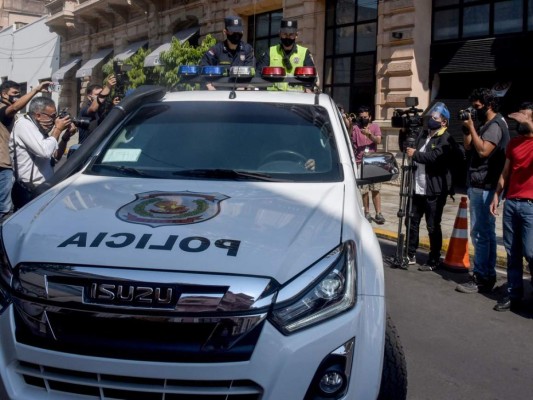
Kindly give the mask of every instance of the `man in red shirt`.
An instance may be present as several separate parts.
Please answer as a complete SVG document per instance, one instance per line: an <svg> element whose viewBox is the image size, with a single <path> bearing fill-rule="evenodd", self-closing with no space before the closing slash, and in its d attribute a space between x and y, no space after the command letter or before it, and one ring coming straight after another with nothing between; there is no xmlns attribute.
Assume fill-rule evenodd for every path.
<svg viewBox="0 0 533 400"><path fill-rule="evenodd" d="M518 130L519 135L511 139L506 149L506 160L490 208L492 214L497 216L500 194L505 191L505 198L503 218L503 240L507 255L507 293L493 308L497 311L515 310L521 306L523 294L523 258L525 258L531 272L533 265L533 103L529 102L521 105L519 111L508 115L519 123Z"/></svg>

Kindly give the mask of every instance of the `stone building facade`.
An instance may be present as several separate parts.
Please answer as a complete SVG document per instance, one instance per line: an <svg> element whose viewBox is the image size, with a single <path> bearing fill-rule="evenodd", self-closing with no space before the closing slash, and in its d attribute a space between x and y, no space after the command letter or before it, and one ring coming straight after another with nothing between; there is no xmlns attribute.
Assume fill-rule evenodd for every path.
<svg viewBox="0 0 533 400"><path fill-rule="evenodd" d="M199 41L209 33L222 40L223 20L226 15L238 15L243 18L245 29L244 39L258 49L259 45L275 43L280 17L298 20L299 30L298 42L311 50L321 79L322 89L352 112L362 103L372 108L376 119L390 134L398 131L388 128L394 109L405 107L405 97L417 97L422 110L438 99L451 101L453 111L466 103L467 93L477 85L491 87L509 78L516 79L513 68L521 67L519 76L524 76L533 63L525 48L520 51L517 45L530 43L533 30L533 2L520 0L487 0L474 2L462 0L226 0L215 1L195 0L50 0L45 3L49 14L46 25L62 37L61 65L73 65L72 69L60 74L63 85L61 100L74 110L88 81L102 81L101 69L94 55L106 53L106 57L114 57L134 45L145 44L151 51L168 42L175 35L197 29ZM516 99L524 97L529 80L513 84L515 90L522 88ZM94 65L81 73L75 71L91 60ZM520 53L519 63L507 62ZM505 73L498 73L503 65Z"/></svg>
<svg viewBox="0 0 533 400"><path fill-rule="evenodd" d="M45 5L43 1L35 0L0 0L0 30L13 26L16 30L27 24L34 22L46 13Z"/></svg>

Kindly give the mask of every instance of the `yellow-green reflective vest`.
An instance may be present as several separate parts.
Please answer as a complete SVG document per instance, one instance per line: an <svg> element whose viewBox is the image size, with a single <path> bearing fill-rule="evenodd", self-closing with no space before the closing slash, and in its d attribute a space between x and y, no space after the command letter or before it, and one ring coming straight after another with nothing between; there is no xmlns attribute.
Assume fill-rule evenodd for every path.
<svg viewBox="0 0 533 400"><path fill-rule="evenodd" d="M304 66L305 57L307 50L307 48L297 45L296 46L296 51L291 54L289 58L292 65L292 69L288 69L284 66L283 61L284 51L279 43L278 45L270 47L270 66L277 67L284 67L286 71L287 76L293 76L295 68L298 67ZM270 90L297 91L304 91L304 87L291 85L290 87L288 83L280 82L282 83L275 83L274 86L276 87L267 88Z"/></svg>

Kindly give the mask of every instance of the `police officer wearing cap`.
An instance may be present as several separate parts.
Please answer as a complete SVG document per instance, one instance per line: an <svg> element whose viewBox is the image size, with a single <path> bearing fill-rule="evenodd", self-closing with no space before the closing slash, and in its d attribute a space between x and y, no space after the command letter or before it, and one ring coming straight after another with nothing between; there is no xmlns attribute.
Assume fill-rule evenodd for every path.
<svg viewBox="0 0 533 400"><path fill-rule="evenodd" d="M280 24L280 29L279 33L280 39L280 43L270 47L269 51L264 53L258 63L257 70L259 74L264 66L284 67L288 76L294 75L294 71L296 67L307 66L315 67L314 61L310 52L306 47L296 44L298 26L296 20L282 20ZM291 90L287 83L275 84L281 90Z"/></svg>
<svg viewBox="0 0 533 400"><path fill-rule="evenodd" d="M242 41L243 33L243 23L241 18L237 16L229 16L225 18L225 28L223 32L227 38L223 42L219 42L209 49L203 56L200 62L200 66L224 66L228 68L232 66L246 66L255 67L255 60L253 48L252 46Z"/></svg>
<svg viewBox="0 0 533 400"><path fill-rule="evenodd" d="M411 157L416 168L414 174L414 191L412 199L412 210L410 218L410 225L408 249L409 264L416 264L415 254L419 244L419 228L422 217L425 216L430 245L429 259L417 269L421 271L432 271L439 267L442 244L441 220L447 196L453 194L452 178L450 168L453 155L453 139L447 129L450 117L450 113L444 103L438 102L427 111L428 119L427 128L417 137L414 147L406 148L406 154Z"/></svg>

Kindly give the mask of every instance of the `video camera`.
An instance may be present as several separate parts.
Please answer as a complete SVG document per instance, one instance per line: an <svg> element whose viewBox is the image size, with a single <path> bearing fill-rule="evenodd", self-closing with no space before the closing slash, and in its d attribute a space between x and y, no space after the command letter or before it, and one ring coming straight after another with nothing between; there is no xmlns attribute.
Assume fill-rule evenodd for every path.
<svg viewBox="0 0 533 400"><path fill-rule="evenodd" d="M90 125L91 121L91 119L87 118L76 118L74 117L69 113L67 108L63 108L58 114L58 118L64 118L68 116L73 124L77 127L83 129L88 129Z"/></svg>
<svg viewBox="0 0 533 400"><path fill-rule="evenodd" d="M125 64L121 61L115 60L113 63L113 72L116 79L116 85L114 89L114 97L118 97L123 98L125 95L126 87L129 83L129 79L127 73L131 68L131 66Z"/></svg>
<svg viewBox="0 0 533 400"><path fill-rule="evenodd" d="M407 147L413 147L416 139L420 133L423 126L423 120L421 114L424 111L415 107L419 104L417 97L405 97L405 103L408 109L395 109L391 121L392 127L401 128L399 135L399 143L400 149L403 153Z"/></svg>

